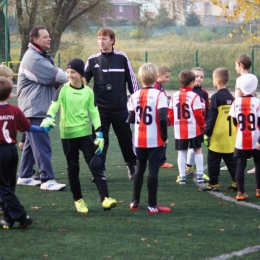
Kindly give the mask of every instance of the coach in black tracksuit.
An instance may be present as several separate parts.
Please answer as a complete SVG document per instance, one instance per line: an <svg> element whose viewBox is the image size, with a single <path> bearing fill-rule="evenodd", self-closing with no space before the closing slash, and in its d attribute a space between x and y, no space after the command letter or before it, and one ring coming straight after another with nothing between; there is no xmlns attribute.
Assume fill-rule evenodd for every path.
<svg viewBox="0 0 260 260"><path fill-rule="evenodd" d="M102 127L105 143L103 151L101 155L101 159L103 170L105 170L106 156L109 143L109 133L110 123L112 125L118 140L128 171L129 178L132 179L134 174L136 162L136 157L133 148L132 137L132 133L130 128L130 124L126 122L128 117L127 102L127 97L126 82L128 85L128 89L131 95L132 94L139 89L135 75L129 60L125 53L113 49L113 45L115 44L115 34L113 30L109 28L102 28L97 32L98 44L101 50L99 53L91 55L88 59L85 68L84 75L88 83L93 76L94 80L94 84L93 89L95 97L95 104L98 108L100 115Z"/></svg>

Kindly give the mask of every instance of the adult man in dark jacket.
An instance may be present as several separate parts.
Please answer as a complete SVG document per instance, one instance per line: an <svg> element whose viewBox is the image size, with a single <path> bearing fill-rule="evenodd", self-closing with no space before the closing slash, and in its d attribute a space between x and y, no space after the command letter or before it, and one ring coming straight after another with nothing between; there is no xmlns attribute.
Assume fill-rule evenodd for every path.
<svg viewBox="0 0 260 260"><path fill-rule="evenodd" d="M19 68L17 88L18 98L18 105L19 107L32 124L39 126L45 117L55 91L55 85L63 84L68 81L65 72L59 68L54 66L54 62L47 52L50 48L50 44L51 40L48 31L42 26L35 26L31 31L29 36L30 40L29 47L24 55ZM40 134L32 132L27 132L18 175L19 177L17 183L19 185L39 186L43 190L61 190L65 188L67 184L59 184L54 178L53 169L51 163L51 155L50 138L48 133ZM36 162L40 173L40 181L33 178L33 167Z"/></svg>
<svg viewBox="0 0 260 260"><path fill-rule="evenodd" d="M127 121L128 116L126 82L128 85L128 89L131 95L132 94L139 89L131 64L126 54L120 51L114 50L113 46L115 43L115 34L113 30L109 28L102 28L97 32L98 44L101 51L90 56L87 61L84 75L88 83L93 76L94 80L94 86L95 104L98 108L100 115L105 144L101 157L103 169L105 171L106 157L109 141L108 133L111 123L118 139L118 140L128 171L129 179L133 179L134 171L135 173L136 157L133 150L132 135L130 125Z"/></svg>

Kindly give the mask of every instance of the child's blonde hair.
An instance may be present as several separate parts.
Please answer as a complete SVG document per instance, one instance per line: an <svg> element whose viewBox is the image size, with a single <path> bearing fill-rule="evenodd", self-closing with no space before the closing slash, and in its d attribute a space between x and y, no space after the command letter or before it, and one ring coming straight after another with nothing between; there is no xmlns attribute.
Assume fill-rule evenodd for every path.
<svg viewBox="0 0 260 260"><path fill-rule="evenodd" d="M0 65L0 77L5 77L10 79L12 78L14 73L12 69L4 65Z"/></svg>
<svg viewBox="0 0 260 260"><path fill-rule="evenodd" d="M145 63L139 68L138 75L139 80L146 86L153 86L156 80L157 80L157 76L158 72L154 64L150 63Z"/></svg>
<svg viewBox="0 0 260 260"><path fill-rule="evenodd" d="M193 72L200 71L204 74L205 74L204 70L200 67L194 67L190 70Z"/></svg>
<svg viewBox="0 0 260 260"><path fill-rule="evenodd" d="M172 71L169 67L162 65L163 66L159 66L158 69L158 74L165 75L167 73L172 73Z"/></svg>

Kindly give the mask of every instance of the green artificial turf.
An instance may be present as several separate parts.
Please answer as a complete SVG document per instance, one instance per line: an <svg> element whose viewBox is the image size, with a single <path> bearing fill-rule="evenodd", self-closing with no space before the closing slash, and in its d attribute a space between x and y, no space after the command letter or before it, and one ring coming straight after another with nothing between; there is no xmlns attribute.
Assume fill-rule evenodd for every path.
<svg viewBox="0 0 260 260"><path fill-rule="evenodd" d="M177 165L177 154L174 148L173 130L169 127L169 142L167 150L167 161L174 164L174 169L160 169L159 176L158 203L172 208L172 213L150 215L146 213L147 197L146 181L147 173L146 174L141 199L141 208L137 211L129 211L129 204L132 198L132 180L127 179L127 171L112 127L110 133L110 145L107 158L107 169L106 173L110 195L118 200L118 206L110 211L103 211L98 193L90 172L81 155L81 167L80 178L83 195L90 211L86 216L76 212L69 186L63 191L43 191L36 187L17 186L16 194L27 211L34 219L33 224L25 229L18 229L17 224L10 230L0 230L0 259L91 259L138 260L203 259L212 258L223 254L227 254L260 244L260 210L240 205L217 197L207 192L199 192L197 186L191 179L187 179L187 185L178 185L175 181L178 174ZM66 169L67 168L60 141L57 117L56 121L57 125L50 133L52 142L53 157L52 161L57 181L68 184ZM249 202L260 205L260 199L255 197L255 175L246 174L246 191L249 196ZM235 192L225 192L223 188L232 182L227 170L220 174L221 192L235 198ZM260 259L260 251L237 257L231 259ZM253 168L252 159L248 163L247 170ZM17 101L12 99L11 104ZM204 155L207 149L204 147ZM206 165L206 154L204 157Z"/></svg>

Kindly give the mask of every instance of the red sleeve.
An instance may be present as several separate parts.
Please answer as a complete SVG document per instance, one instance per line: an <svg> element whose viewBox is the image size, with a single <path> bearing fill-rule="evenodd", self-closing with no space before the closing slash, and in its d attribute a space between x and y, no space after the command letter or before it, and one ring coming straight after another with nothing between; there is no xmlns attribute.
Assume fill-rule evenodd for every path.
<svg viewBox="0 0 260 260"><path fill-rule="evenodd" d="M24 132L28 130L31 126L31 124L22 112L18 107L15 107L17 116L17 131L22 132Z"/></svg>
<svg viewBox="0 0 260 260"><path fill-rule="evenodd" d="M194 116L200 128L204 130L205 126L204 125L204 120L205 122L202 111L201 109L197 109L192 112L194 112Z"/></svg>
<svg viewBox="0 0 260 260"><path fill-rule="evenodd" d="M173 109L168 109L168 118L170 119L172 127L174 124L174 114Z"/></svg>

